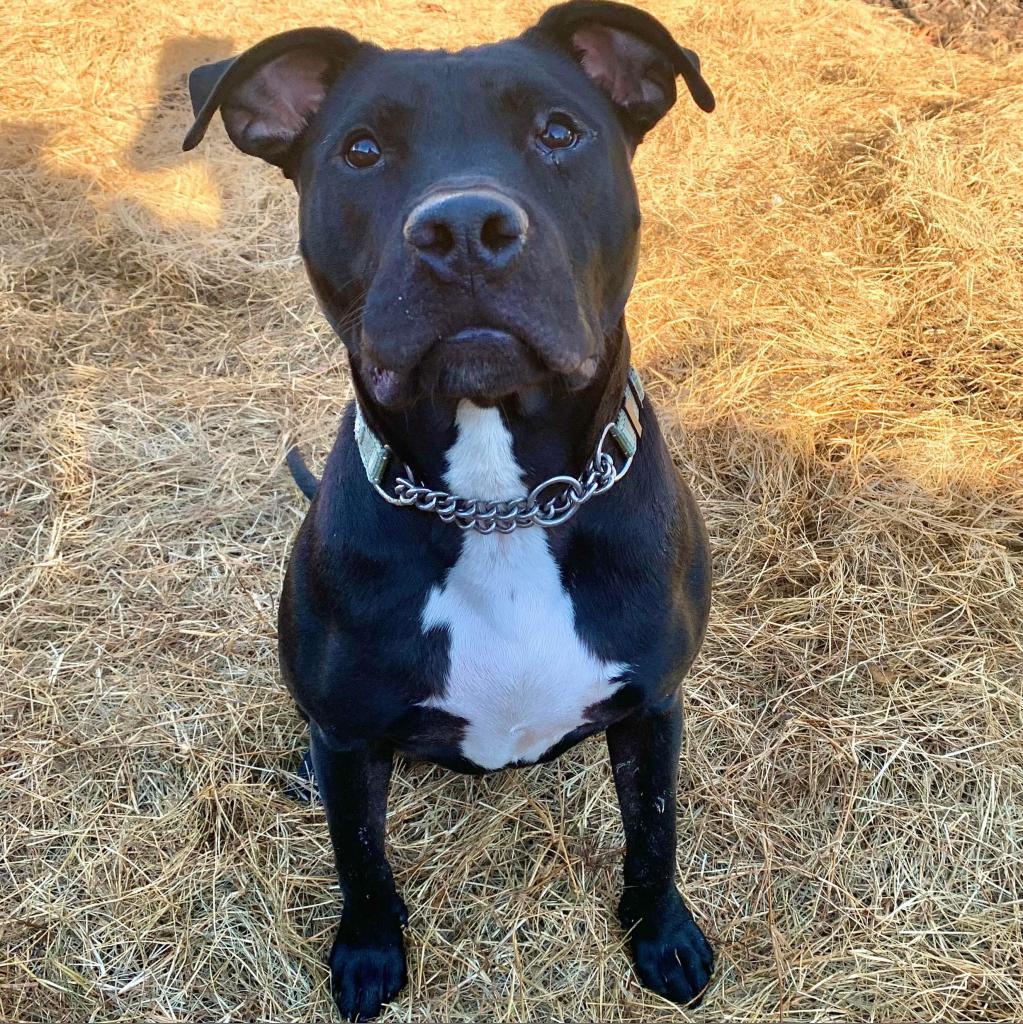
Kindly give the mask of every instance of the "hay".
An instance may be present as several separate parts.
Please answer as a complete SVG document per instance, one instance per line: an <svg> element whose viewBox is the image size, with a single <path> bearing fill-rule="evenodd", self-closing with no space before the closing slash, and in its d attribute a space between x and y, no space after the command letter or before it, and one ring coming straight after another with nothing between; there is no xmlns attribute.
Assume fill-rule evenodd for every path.
<svg viewBox="0 0 1023 1024"><path fill-rule="evenodd" d="M1006 52L1023 50L1023 7L1018 0L866 0L868 2L896 9L913 22L921 33L939 45L966 48L995 57Z"/></svg>
<svg viewBox="0 0 1023 1024"><path fill-rule="evenodd" d="M643 147L636 166L646 219L643 263L630 314L637 355L677 456L699 493L715 547L717 590L710 637L687 688L688 739L680 801L679 878L719 950L719 972L700 1019L1017 1020L1023 1003L1023 701L1023 147L1023 62L937 48L892 11L824 0L716 4L650 2L702 56L721 105L709 119L683 104ZM455 45L516 31L542 9L535 0L296 2L7 4L0 179L2 217L0 632L0 862L0 1017L6 1020L304 1020L329 1018L323 959L339 909L323 815L280 795L304 733L275 675L274 609L286 551L304 508L281 466L283 429L296 428L321 462L348 390L341 350L315 312L295 251L294 197L273 172L233 152L218 126L199 155L177 152L188 119L182 72L287 26L333 22L387 44ZM396 771L389 832L398 882L410 905L410 988L388 1014L400 1020L680 1020L680 1012L637 987L612 916L623 839L601 741L590 741L549 767L473 781L424 766Z"/></svg>

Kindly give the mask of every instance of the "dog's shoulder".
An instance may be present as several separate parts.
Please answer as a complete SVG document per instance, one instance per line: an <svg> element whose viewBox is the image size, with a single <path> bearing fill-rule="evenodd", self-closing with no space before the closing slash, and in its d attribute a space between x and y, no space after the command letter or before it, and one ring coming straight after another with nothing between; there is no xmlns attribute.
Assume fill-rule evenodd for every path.
<svg viewBox="0 0 1023 1024"><path fill-rule="evenodd" d="M420 613L427 596L458 557L458 540L447 525L388 506L369 485L354 439L352 408L345 413L316 495L301 526L290 557L279 609L279 645L284 678L300 707L319 721L333 721L354 737L380 735L414 703L429 695L429 681L443 671L446 655L443 638L421 631Z"/></svg>
<svg viewBox="0 0 1023 1024"><path fill-rule="evenodd" d="M644 433L633 464L625 480L591 504L557 550L563 578L574 603L577 627L590 646L602 657L636 664L636 678L651 681L674 671L681 662L689 662L702 636L709 605L710 556L706 533L695 499L672 458L658 424L654 404L648 399L642 411Z"/></svg>

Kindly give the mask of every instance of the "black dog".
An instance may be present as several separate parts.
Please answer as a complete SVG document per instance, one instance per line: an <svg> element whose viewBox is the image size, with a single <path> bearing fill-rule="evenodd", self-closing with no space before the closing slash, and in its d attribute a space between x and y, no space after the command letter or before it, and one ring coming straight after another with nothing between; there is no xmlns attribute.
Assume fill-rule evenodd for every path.
<svg viewBox="0 0 1023 1024"><path fill-rule="evenodd" d="M333 995L343 1016L370 1018L405 985L404 910L385 856L386 799L394 752L476 773L546 761L595 732L605 730L627 841L620 913L643 984L680 1004L696 999L709 981L713 954L674 885L676 783L681 727L679 687L703 640L710 598L709 552L700 513L671 460L631 363L623 312L635 273L640 215L629 162L638 143L675 102L678 75L702 110L714 109L697 57L647 14L622 4L576 0L551 9L519 38L456 53L382 50L334 29L305 29L273 36L232 60L195 69L189 81L196 118L184 148L197 146L218 108L235 146L279 166L300 193L301 252L323 311L349 351L356 391L319 484L296 455L288 461L312 504L294 547L279 610L282 673L310 728L312 765L327 814L345 904L330 960Z"/></svg>

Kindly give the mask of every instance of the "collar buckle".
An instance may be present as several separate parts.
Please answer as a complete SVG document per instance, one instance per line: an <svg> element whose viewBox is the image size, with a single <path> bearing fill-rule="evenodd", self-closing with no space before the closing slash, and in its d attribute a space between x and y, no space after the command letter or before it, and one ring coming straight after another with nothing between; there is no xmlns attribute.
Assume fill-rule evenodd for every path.
<svg viewBox="0 0 1023 1024"><path fill-rule="evenodd" d="M622 405L616 418L610 426L610 435L630 463L635 454L643 431L641 420L641 408L645 398L645 391L635 369L630 367Z"/></svg>
<svg viewBox="0 0 1023 1024"><path fill-rule="evenodd" d="M369 481L379 492L393 454L392 449L377 436L366 422L361 405L356 400L354 435L359 454Z"/></svg>

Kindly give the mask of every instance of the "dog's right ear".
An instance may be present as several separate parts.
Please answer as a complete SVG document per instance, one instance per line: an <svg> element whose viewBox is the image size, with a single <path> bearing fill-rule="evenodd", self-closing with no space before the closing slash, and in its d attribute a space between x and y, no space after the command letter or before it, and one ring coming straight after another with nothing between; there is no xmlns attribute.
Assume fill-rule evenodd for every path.
<svg viewBox="0 0 1023 1024"><path fill-rule="evenodd" d="M198 67L189 74L188 84L195 120L184 140L183 150L191 150L201 141L216 110L220 110L228 135L239 150L288 170L298 143L345 64L363 44L347 32L329 28L308 28L286 32L264 40L237 57Z"/></svg>

